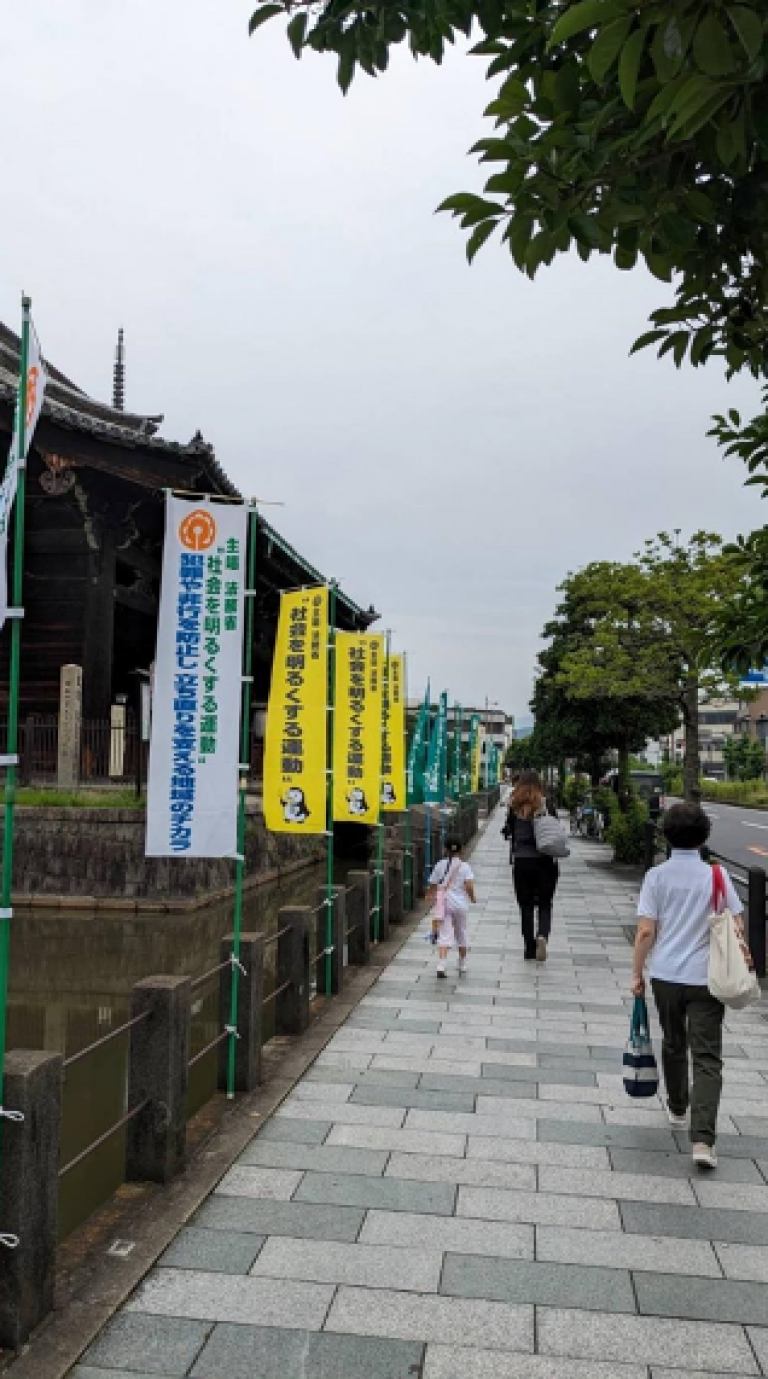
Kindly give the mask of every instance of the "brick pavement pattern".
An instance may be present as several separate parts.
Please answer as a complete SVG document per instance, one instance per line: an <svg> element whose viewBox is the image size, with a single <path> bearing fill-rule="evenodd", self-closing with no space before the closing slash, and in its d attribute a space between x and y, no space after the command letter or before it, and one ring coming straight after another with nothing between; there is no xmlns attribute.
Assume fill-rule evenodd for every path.
<svg viewBox="0 0 768 1379"><path fill-rule="evenodd" d="M438 982L424 923L131 1299L72 1371L72 1379L406 1379L695 1379L768 1374L768 1004L727 1016L725 1081L717 1173L704 1178L691 1164L686 1136L671 1132L658 1097L639 1106L623 1094L620 1059L628 1027L630 952L626 929L633 924L636 886L604 865L605 849L577 841L562 871L549 958L544 967L524 962L506 849L494 818L473 853L479 901L471 916L469 974Z"/></svg>

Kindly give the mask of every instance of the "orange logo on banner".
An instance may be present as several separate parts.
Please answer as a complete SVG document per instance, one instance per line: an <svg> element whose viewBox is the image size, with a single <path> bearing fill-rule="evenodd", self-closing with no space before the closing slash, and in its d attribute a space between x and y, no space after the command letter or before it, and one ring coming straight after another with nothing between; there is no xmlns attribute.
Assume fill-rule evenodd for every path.
<svg viewBox="0 0 768 1379"><path fill-rule="evenodd" d="M38 368L33 366L29 369L27 377L26 404L26 428L31 428L35 413L37 400L37 395L39 379L39 372Z"/></svg>
<svg viewBox="0 0 768 1379"><path fill-rule="evenodd" d="M184 518L179 527L179 537L182 544L189 549L195 551L204 551L212 546L216 537L216 524L209 512L204 509L197 509Z"/></svg>

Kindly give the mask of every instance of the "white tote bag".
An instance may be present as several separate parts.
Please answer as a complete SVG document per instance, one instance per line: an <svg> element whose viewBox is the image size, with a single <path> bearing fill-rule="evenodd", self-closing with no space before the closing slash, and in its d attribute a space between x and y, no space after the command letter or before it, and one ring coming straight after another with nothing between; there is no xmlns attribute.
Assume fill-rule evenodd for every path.
<svg viewBox="0 0 768 1379"><path fill-rule="evenodd" d="M728 907L722 904L725 899L725 883L720 867L713 866L713 887L712 910L709 916L710 936L710 946L708 976L709 992L726 1006L737 1009L743 1008L760 999L761 991L757 977L745 956L745 947L739 937L733 915Z"/></svg>

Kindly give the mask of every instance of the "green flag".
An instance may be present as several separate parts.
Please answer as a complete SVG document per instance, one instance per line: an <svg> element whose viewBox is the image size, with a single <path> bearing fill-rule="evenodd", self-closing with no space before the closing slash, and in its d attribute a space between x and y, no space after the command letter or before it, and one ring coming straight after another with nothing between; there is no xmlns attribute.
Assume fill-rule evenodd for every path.
<svg viewBox="0 0 768 1379"><path fill-rule="evenodd" d="M429 701L430 692L428 684L424 700L420 708L410 745L407 762L407 805L424 803L425 793L426 752L430 710Z"/></svg>
<svg viewBox="0 0 768 1379"><path fill-rule="evenodd" d="M425 800L429 803L445 803L448 750L447 706L448 699L447 692L443 691L440 698L434 731L431 742L425 780Z"/></svg>

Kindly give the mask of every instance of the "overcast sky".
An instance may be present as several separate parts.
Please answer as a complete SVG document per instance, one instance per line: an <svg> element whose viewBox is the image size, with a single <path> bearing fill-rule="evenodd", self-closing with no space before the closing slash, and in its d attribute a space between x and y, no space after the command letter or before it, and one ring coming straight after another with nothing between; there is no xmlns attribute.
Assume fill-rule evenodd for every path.
<svg viewBox="0 0 768 1379"><path fill-rule="evenodd" d="M93 396L109 398L116 328L126 330L128 408L165 414L164 435L186 441L199 427L243 492L286 503L267 514L291 542L365 606L372 601L410 658L410 691L417 694L427 676L465 703L492 700L526 716L541 628L554 607L556 584L568 570L594 559L624 559L658 529L709 527L729 536L762 524L765 513L736 461L723 461L705 433L710 412L731 405L757 411L758 391L749 381L727 385L715 367L680 372L651 355L628 359L629 345L670 291L644 273L563 259L530 284L492 242L469 269L461 230L433 209L449 192L481 188L480 173L465 149L484 132L481 112L489 97L481 61L457 54L441 69L400 56L378 83L359 75L345 100L337 90L333 60L310 55L297 64L277 20L248 40L249 0L36 0L4 0L2 72L5 119L0 316L16 327L21 288L31 293L44 352Z"/></svg>

